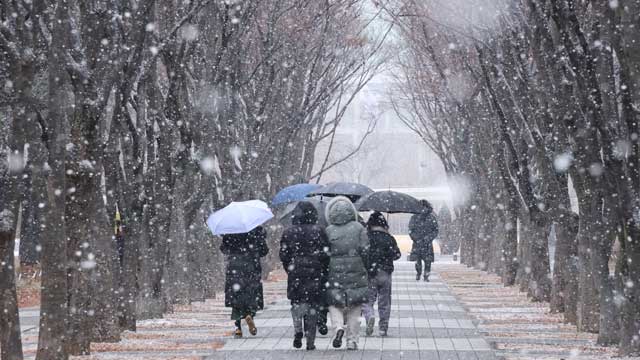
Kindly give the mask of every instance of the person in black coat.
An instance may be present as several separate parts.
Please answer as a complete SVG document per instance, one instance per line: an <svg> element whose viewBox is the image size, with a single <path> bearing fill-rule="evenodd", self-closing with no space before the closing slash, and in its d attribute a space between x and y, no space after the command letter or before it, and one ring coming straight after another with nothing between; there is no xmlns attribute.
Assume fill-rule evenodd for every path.
<svg viewBox="0 0 640 360"><path fill-rule="evenodd" d="M299 349L302 345L302 339L306 332L307 350L314 350L316 327L318 320L319 307L324 304L325 291L329 262L329 244L327 236L323 228L318 225L318 213L316 209L310 202L303 202L298 203L292 214L292 226L286 229L282 237L279 255L284 268L288 275L287 297L291 300L291 311L295 330L294 347Z"/></svg>
<svg viewBox="0 0 640 360"><path fill-rule="evenodd" d="M262 310L264 306L262 281L261 276L262 270L260 258L266 256L269 250L266 243L266 230L260 226L247 233L224 235L220 249L228 258L225 283L225 306L232 308L231 318L235 321L236 328L235 337L242 337L241 320L245 319L251 335L257 335L257 329L253 320L258 310Z"/></svg>
<svg viewBox="0 0 640 360"><path fill-rule="evenodd" d="M415 266L417 274L415 280L420 280L423 268L422 264L424 261L424 280L429 282L429 275L431 268L431 264L434 260L433 240L437 237L439 231L438 227L438 223L433 211L431 204L425 200L421 200L424 208L423 213L416 214L411 217L409 224L409 234L413 242L411 254L411 258L416 262Z"/></svg>
<svg viewBox="0 0 640 360"><path fill-rule="evenodd" d="M368 268L369 280L369 295L368 302L364 307L364 316L366 320L366 332L367 336L372 336L375 323L374 303L378 300L379 326L379 331L381 336L386 336L388 328L391 309L392 275L394 268L393 262L401 257L401 253L396 240L388 231L389 227L385 218L380 212L374 212L369 218L367 224L367 228L370 245L369 252Z"/></svg>

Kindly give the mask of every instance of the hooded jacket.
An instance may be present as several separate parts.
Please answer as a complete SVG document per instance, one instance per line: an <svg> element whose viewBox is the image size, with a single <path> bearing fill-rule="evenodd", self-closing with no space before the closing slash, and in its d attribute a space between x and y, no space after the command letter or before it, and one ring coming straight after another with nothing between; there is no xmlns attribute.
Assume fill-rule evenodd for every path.
<svg viewBox="0 0 640 360"><path fill-rule="evenodd" d="M309 202L299 202L292 214L292 225L284 231L281 240L279 255L284 268L288 275L287 297L294 303L308 303L317 304L324 303L325 291L329 262L329 243L324 229L318 225L318 213L315 207Z"/></svg>
<svg viewBox="0 0 640 360"><path fill-rule="evenodd" d="M366 264L368 257L369 242L366 229L357 221L357 212L352 202L347 197L336 197L328 203L325 212L329 225L326 230L330 245L330 259L328 281L327 301L329 305L340 306L342 307L361 304L367 302L368 286L368 277Z"/></svg>

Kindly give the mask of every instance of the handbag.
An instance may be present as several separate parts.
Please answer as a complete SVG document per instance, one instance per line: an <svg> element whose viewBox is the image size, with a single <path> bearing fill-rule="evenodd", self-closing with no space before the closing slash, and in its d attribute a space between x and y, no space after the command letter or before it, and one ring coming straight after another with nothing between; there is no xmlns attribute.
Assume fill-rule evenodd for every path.
<svg viewBox="0 0 640 360"><path fill-rule="evenodd" d="M408 256L408 261L411 262L416 262L418 259L417 255L413 253L410 253Z"/></svg>

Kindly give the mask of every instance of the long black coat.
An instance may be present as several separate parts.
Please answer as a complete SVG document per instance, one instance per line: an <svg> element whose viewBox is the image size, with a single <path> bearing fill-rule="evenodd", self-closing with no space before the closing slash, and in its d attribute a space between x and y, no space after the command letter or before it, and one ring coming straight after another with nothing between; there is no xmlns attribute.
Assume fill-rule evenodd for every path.
<svg viewBox="0 0 640 360"><path fill-rule="evenodd" d="M391 274L394 270L393 262L401 257L401 253L394 237L388 233L386 229L379 227L369 227L368 234L370 245L369 251L368 272L370 277L375 277L380 269L381 270Z"/></svg>
<svg viewBox="0 0 640 360"><path fill-rule="evenodd" d="M226 270L225 289L225 306L245 309L260 310L264 308L263 293L261 278L262 271L260 259L268 254L268 248L266 242L266 232L263 227L258 227L248 233L240 234L224 235L220 249L222 253L228 256L228 261Z"/></svg>
<svg viewBox="0 0 640 360"><path fill-rule="evenodd" d="M416 257L426 259L433 262L434 258L433 241L438 235L438 225L437 220L433 212L431 212L424 214L417 214L412 216L409 223L409 234L413 242L411 254Z"/></svg>
<svg viewBox="0 0 640 360"><path fill-rule="evenodd" d="M307 202L301 202L294 209L292 219L292 226L286 229L282 236L279 255L284 268L288 275L287 297L294 303L301 303L322 304L324 300L329 262L328 250L330 245L324 229L318 225L318 213L314 206Z"/></svg>

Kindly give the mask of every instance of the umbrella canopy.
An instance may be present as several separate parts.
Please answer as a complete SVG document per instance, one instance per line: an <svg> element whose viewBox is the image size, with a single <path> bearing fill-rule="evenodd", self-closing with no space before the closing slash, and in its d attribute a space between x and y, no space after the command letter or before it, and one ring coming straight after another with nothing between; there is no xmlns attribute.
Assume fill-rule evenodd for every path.
<svg viewBox="0 0 640 360"><path fill-rule="evenodd" d="M210 215L207 221L208 226L214 235L236 234L248 232L263 224L274 217L267 204L259 200L252 200L241 202L233 202L222 209L217 211Z"/></svg>
<svg viewBox="0 0 640 360"><path fill-rule="evenodd" d="M354 201L360 198L369 194L373 193L373 190L366 186L361 184L356 183L342 182L334 182L326 185L319 189L310 192L307 196L311 196L320 195L332 197L337 196L345 196L349 198Z"/></svg>
<svg viewBox="0 0 640 360"><path fill-rule="evenodd" d="M418 199L403 193L392 191L380 191L369 194L357 201L355 205L358 211L377 211L389 213L419 213L423 212L424 208Z"/></svg>
<svg viewBox="0 0 640 360"><path fill-rule="evenodd" d="M312 191L320 189L323 185L315 184L298 184L286 187L278 192L275 196L272 201L272 205L276 206L277 205L285 204L302 200Z"/></svg>
<svg viewBox="0 0 640 360"><path fill-rule="evenodd" d="M324 227L328 226L325 216L325 210L327 202L317 198L308 198L303 201L311 202L318 212L318 225ZM282 211L278 213L278 219L283 225L287 226L291 226L291 219L292 213L297 205L299 201L288 204Z"/></svg>

